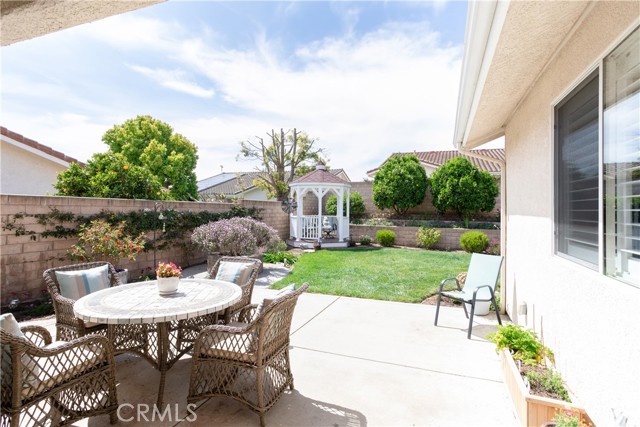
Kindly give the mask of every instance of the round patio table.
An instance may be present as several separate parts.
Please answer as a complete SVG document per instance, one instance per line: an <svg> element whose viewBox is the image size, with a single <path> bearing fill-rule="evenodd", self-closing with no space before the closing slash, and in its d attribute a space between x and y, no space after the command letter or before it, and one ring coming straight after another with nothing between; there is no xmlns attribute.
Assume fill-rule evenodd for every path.
<svg viewBox="0 0 640 427"><path fill-rule="evenodd" d="M175 332L179 338L180 331L170 325L182 321L221 312L240 300L242 291L240 287L230 282L206 279L181 279L178 289L175 293L168 295L159 295L155 281L149 281L116 286L91 293L77 300L74 306L75 316L86 322L105 323L109 325L109 336L113 343L119 338L114 325L139 325L133 328L132 334L144 334L144 344L141 349L131 351L142 355L158 369L161 373L157 404L161 408L167 370L188 350L182 350L179 342L175 347L170 347L170 332Z"/></svg>

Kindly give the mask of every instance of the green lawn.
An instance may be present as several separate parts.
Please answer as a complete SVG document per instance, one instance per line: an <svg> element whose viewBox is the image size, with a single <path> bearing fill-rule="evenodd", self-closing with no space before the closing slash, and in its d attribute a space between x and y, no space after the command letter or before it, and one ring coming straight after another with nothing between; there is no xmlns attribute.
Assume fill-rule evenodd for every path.
<svg viewBox="0 0 640 427"><path fill-rule="evenodd" d="M307 281L310 285L309 292L344 296L394 301L418 303L437 292L441 279L454 277L459 273L467 270L471 254L390 248L359 249L324 250L303 254L296 263L292 273L274 284L272 288L279 289L292 283L301 284Z"/></svg>

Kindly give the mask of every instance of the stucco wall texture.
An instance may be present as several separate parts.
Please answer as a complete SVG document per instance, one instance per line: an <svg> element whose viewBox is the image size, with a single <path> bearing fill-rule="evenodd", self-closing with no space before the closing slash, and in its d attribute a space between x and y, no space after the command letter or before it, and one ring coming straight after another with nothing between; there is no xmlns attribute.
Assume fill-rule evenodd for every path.
<svg viewBox="0 0 640 427"><path fill-rule="evenodd" d="M0 193L11 194L25 194L40 195L51 194L56 192L52 184L56 182L57 173L61 172L67 168L67 167L2 141L1 144L2 155L0 157Z"/></svg>
<svg viewBox="0 0 640 427"><path fill-rule="evenodd" d="M640 425L640 289L610 278L581 265L554 255L553 220L553 106L609 52L640 16L640 2L597 2L582 23L541 76L506 126L507 202L507 310L513 321L534 328L555 353L558 366L571 389L586 408L596 425L612 426L612 409L624 411L629 418L629 425ZM527 303L528 314L518 316L516 307L523 302Z"/></svg>
<svg viewBox="0 0 640 427"><path fill-rule="evenodd" d="M66 258L67 251L77 240L70 239L34 236L16 236L15 231L2 229L0 233L0 297L3 304L12 298L28 299L40 296L45 288L41 274L48 268L75 263ZM142 200L13 195L0 194L0 218L3 225L17 213L24 212L30 214L49 213L53 207L63 212L72 212L78 215L89 215L98 213L103 210L117 212L127 212L154 208L154 201ZM241 205L260 209L260 215L263 221L277 230L281 238L289 238L289 220L287 214L282 211L278 202L249 201L245 200ZM171 260L182 266L193 265L206 261L206 254L199 251L187 254L181 249L174 248L164 251L157 251L156 260ZM226 212L234 205L229 203L173 202L166 201L162 203L166 209L197 212L203 211L216 212ZM129 269L130 280L139 276L142 269L153 267L153 252L143 252L138 255L136 261L122 260L120 267ZM18 221L28 229L38 232L44 231L45 227L36 223L36 218L27 217ZM163 227L159 223L159 231Z"/></svg>

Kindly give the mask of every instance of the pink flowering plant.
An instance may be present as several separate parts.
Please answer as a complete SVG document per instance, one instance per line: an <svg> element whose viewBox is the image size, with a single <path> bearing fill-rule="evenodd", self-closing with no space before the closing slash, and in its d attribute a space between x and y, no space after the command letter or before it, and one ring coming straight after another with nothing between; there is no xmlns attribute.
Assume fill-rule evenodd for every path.
<svg viewBox="0 0 640 427"><path fill-rule="evenodd" d="M156 270L156 277L161 278L179 277L182 271L181 267L178 266L172 262L164 263L166 262L160 262Z"/></svg>
<svg viewBox="0 0 640 427"><path fill-rule="evenodd" d="M275 247L280 240L276 230L262 222L250 218L242 217L235 217L237 218L225 219L208 223L196 228L192 235L192 242L199 246L206 251L210 253L218 252L223 255L235 256L252 255L260 251L267 251Z"/></svg>

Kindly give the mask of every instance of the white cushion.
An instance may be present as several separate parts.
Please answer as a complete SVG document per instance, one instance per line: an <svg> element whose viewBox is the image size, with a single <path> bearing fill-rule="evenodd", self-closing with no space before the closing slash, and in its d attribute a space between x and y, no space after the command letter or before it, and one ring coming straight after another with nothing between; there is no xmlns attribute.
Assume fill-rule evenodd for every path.
<svg viewBox="0 0 640 427"><path fill-rule="evenodd" d="M219 267L215 279L234 283L240 286L245 284L252 272L252 265L250 264L239 262L226 262L222 261Z"/></svg>
<svg viewBox="0 0 640 427"><path fill-rule="evenodd" d="M77 300L82 297L98 290L109 288L110 282L108 272L109 272L108 265L103 266L97 267L85 270L71 271L55 271L56 276L62 296L73 300Z"/></svg>
<svg viewBox="0 0 640 427"><path fill-rule="evenodd" d="M258 308L259 312L260 313L268 308L273 302L275 300L281 297L289 294L295 291L295 284L292 284L280 290L274 297L270 298L268 297L263 299L262 303L260 305L259 310Z"/></svg>

